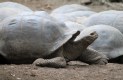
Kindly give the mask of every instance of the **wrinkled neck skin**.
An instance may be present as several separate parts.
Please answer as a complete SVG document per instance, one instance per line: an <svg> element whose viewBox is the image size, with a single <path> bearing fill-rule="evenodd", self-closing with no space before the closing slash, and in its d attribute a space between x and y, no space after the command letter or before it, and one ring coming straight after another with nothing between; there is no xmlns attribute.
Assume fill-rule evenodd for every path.
<svg viewBox="0 0 123 80"><path fill-rule="evenodd" d="M77 42L68 41L66 44L63 45L63 55L67 61L71 61L77 59L86 48L88 47L89 43L83 40L81 40Z"/></svg>
<svg viewBox="0 0 123 80"><path fill-rule="evenodd" d="M62 46L59 48L51 54L43 57L45 59L49 59L57 57L64 57L63 54L63 46Z"/></svg>

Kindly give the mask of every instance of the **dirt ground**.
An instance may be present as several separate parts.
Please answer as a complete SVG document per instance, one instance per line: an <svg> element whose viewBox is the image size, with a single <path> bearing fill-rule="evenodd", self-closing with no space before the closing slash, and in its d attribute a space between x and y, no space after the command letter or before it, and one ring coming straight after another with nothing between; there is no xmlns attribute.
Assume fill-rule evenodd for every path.
<svg viewBox="0 0 123 80"><path fill-rule="evenodd" d="M70 65L65 68L60 68L58 69L54 68L42 67L38 67L31 65L1 65L0 68L0 80L123 80L123 65L119 64L114 64L110 63L106 65L91 65L81 64L76 62L72 62Z"/></svg>
<svg viewBox="0 0 123 80"><path fill-rule="evenodd" d="M37 67L33 65L14 65L15 64L9 65L0 65L0 80L123 80L123 66L122 64L110 63L106 64L108 65L88 65L83 63L77 62L72 62L65 68L61 68L57 69L55 68L41 67ZM47 0L3 0L6 1L15 1L23 4L29 7L34 10L45 10L49 12L53 9L57 7L58 6L65 4L75 3L79 3L81 2L81 4L85 2L87 0L49 0L45 1ZM123 9L122 4L123 6L123 3L112 3L112 4L114 7L104 5L94 4L88 5L88 7L93 8L91 9L98 12L101 11L108 10L112 9L121 10ZM50 1L50 5L48 2L49 1ZM3 1L1 0L0 0L1 2Z"/></svg>

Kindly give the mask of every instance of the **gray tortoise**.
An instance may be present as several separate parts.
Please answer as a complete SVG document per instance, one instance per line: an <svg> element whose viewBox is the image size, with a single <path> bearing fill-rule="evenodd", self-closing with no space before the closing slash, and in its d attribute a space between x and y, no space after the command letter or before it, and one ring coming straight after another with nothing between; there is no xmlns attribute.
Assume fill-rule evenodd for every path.
<svg viewBox="0 0 123 80"><path fill-rule="evenodd" d="M82 35L81 38L75 41L76 38L80 33L80 31L74 30L70 30L62 23L57 20L50 18L41 17L41 15L39 14L33 13L35 14L23 15L19 15L14 17L10 17L2 21L2 22L0 25L0 55L0 60L1 64L3 60L4 64L5 62L17 64L32 63L38 66L42 66L55 67L59 68L60 67L65 67L67 61L76 60L81 55L93 55L91 56L86 56L86 58L85 62L89 63L90 64L106 64L107 62L107 58L103 57L104 56L98 54L98 52L91 49L87 48L98 36L95 31L91 32L87 34L83 34L86 32L81 32ZM78 59L80 60L82 59L80 58Z"/></svg>
<svg viewBox="0 0 123 80"><path fill-rule="evenodd" d="M51 16L59 20L60 21L64 22L67 21L72 21L77 22L77 19L81 18L82 19L84 17L88 17L96 13L97 12L91 11L73 11L75 12L67 13L61 13L63 14L56 13L52 13Z"/></svg>
<svg viewBox="0 0 123 80"><path fill-rule="evenodd" d="M17 15L24 16L35 15L36 16L45 18L53 20L55 19L49 15L46 11L34 11L32 12L23 12Z"/></svg>
<svg viewBox="0 0 123 80"><path fill-rule="evenodd" d="M32 10L25 6L17 3L11 2L3 2L1 3L0 4L0 21L1 21L6 18L12 16L16 15L23 12L32 12Z"/></svg>
<svg viewBox="0 0 123 80"><path fill-rule="evenodd" d="M123 33L123 11L109 10L110 11L105 11L95 14L91 16L87 19L86 20L84 23L84 25L89 27L90 26L96 25L100 24L109 25L118 29Z"/></svg>
<svg viewBox="0 0 123 80"><path fill-rule="evenodd" d="M95 50L100 52L102 54L106 55L106 56L109 60L109 62L123 63L123 34L117 29L108 25L94 25L96 26L91 26L85 29L86 30L85 34L93 31L96 31L99 36L98 37L90 46L91 48L95 49Z"/></svg>
<svg viewBox="0 0 123 80"><path fill-rule="evenodd" d="M71 21L67 21L65 22L64 22L68 29L69 28L71 30L76 30L81 31L86 28L85 26L76 22Z"/></svg>
<svg viewBox="0 0 123 80"><path fill-rule="evenodd" d="M31 9L21 4L14 2L1 2L0 4L0 8L14 8L24 11L33 11Z"/></svg>
<svg viewBox="0 0 123 80"><path fill-rule="evenodd" d="M90 11L91 9L85 6L78 4L67 4L69 5L64 5L57 8L52 11L51 14L55 13L59 14L57 13L62 14L69 13L77 11Z"/></svg>

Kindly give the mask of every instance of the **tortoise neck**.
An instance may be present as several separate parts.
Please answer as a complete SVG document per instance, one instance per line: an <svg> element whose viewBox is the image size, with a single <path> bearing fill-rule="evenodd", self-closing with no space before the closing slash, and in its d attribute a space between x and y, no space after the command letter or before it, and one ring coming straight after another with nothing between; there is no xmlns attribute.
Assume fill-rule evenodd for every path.
<svg viewBox="0 0 123 80"><path fill-rule="evenodd" d="M70 60L74 60L78 58L81 54L87 47L87 43L85 43L82 41L75 43L74 42L70 42L66 43L63 47L63 56L69 60L72 61Z"/></svg>

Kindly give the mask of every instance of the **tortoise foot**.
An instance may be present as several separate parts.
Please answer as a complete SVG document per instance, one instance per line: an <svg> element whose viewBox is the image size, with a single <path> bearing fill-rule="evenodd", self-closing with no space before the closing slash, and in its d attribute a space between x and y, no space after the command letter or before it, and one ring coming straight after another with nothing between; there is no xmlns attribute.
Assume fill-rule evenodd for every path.
<svg viewBox="0 0 123 80"><path fill-rule="evenodd" d="M57 58L48 59L44 59L40 58L34 61L33 64L37 66L46 67L51 67L58 68L62 68L66 67L66 62L64 58L60 57L55 57Z"/></svg>
<svg viewBox="0 0 123 80"><path fill-rule="evenodd" d="M94 61L96 62L91 63L91 65L94 64L102 65L106 65L108 62L108 60L104 58L101 58L101 59Z"/></svg>

